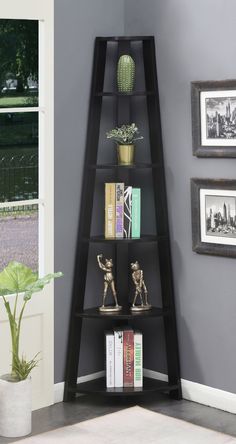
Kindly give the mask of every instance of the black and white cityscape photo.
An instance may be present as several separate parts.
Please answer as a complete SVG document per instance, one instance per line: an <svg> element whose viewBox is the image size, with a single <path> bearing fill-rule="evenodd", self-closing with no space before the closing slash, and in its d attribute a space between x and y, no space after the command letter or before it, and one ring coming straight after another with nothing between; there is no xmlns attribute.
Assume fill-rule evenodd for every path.
<svg viewBox="0 0 236 444"><path fill-rule="evenodd" d="M206 114L206 124L207 128L206 135L208 139L236 139L236 97L221 97L217 98L205 98Z"/></svg>
<svg viewBox="0 0 236 444"><path fill-rule="evenodd" d="M208 235L217 236L230 237L236 238L236 197L211 195L205 195L206 227L206 234Z"/></svg>

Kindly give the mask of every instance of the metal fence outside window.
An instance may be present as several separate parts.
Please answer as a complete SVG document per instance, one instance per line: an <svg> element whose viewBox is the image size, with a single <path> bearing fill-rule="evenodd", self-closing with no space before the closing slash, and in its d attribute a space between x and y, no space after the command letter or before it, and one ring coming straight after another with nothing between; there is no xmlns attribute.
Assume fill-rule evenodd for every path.
<svg viewBox="0 0 236 444"><path fill-rule="evenodd" d="M33 199L38 198L38 154L29 154L31 155L24 154L25 155L0 156L0 202L15 201Z"/></svg>

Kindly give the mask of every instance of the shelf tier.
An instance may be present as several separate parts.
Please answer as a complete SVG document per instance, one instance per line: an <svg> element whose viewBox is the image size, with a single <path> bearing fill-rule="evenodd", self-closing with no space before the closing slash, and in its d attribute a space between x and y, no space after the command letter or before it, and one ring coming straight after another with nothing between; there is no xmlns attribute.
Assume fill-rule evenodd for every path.
<svg viewBox="0 0 236 444"><path fill-rule="evenodd" d="M128 165L108 164L91 164L87 167L90 169L128 169L151 169L160 168L160 164L156 163L136 163L138 164Z"/></svg>
<svg viewBox="0 0 236 444"><path fill-rule="evenodd" d="M96 92L95 95L97 97L132 97L139 96L144 97L153 95L153 96L157 95L155 91L135 91L127 93L107 91L99 91L101 92Z"/></svg>
<svg viewBox="0 0 236 444"><path fill-rule="evenodd" d="M77 385L76 388L70 388L69 391L75 393L93 394L107 396L132 396L146 394L154 392L170 392L179 388L178 384L174 385L171 385L167 382L162 381L150 378L144 378L143 387L139 388L130 387L128 388L106 388L106 383L105 378L101 378L83 383Z"/></svg>
<svg viewBox="0 0 236 444"><path fill-rule="evenodd" d="M120 244L139 243L145 243L158 242L167 239L167 235L163 236L151 235L143 235L139 238L111 238L107 239L102 235L98 235L100 236L92 236L88 238L83 236L80 240L83 242L96 243L116 243Z"/></svg>
<svg viewBox="0 0 236 444"><path fill-rule="evenodd" d="M153 40L155 38L152 36L110 36L106 37L97 37L96 40L100 41L111 42L115 42L126 41L130 42L145 41Z"/></svg>
<svg viewBox="0 0 236 444"><path fill-rule="evenodd" d="M110 319L114 320L134 320L147 319L155 317L160 317L167 316L171 313L169 309L164 309L156 307L153 307L149 310L137 312L132 312L128 309L124 309L119 312L113 312L105 313L99 311L98 307L94 307L92 308L86 309L82 311L75 314L77 317L89 319L98 319L102 320L106 319L106 320Z"/></svg>

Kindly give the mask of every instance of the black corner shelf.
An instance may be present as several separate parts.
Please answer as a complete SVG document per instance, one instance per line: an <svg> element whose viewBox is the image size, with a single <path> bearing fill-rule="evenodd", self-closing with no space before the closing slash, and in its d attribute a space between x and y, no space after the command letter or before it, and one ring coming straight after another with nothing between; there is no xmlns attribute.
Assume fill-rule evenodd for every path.
<svg viewBox="0 0 236 444"><path fill-rule="evenodd" d="M161 164L156 163L140 163L142 162L131 165L127 165L109 164L91 164L87 167L90 169L101 170L111 169L128 170L134 170L139 169L137 170L148 169L154 169L161 168Z"/></svg>
<svg viewBox="0 0 236 444"><path fill-rule="evenodd" d="M93 394L105 396L134 396L153 393L156 392L164 392L169 393L178 390L179 386L178 384L170 384L167 382L151 378L144 377L143 384L142 388L129 387L119 388L106 388L106 383L104 377L83 383L78 384L73 388L69 389L71 393Z"/></svg>
<svg viewBox="0 0 236 444"><path fill-rule="evenodd" d="M153 40L154 42L154 37L152 36L112 36L108 37L96 37L95 44L96 46L96 43L103 42L107 43L109 42L113 42L117 43L126 42L130 43L131 42L141 42Z"/></svg>
<svg viewBox="0 0 236 444"><path fill-rule="evenodd" d="M96 235L98 236L83 237L80 239L82 242L93 243L104 243L121 244L142 243L150 243L163 241L168 239L168 235L143 235L142 234L140 238L105 238L104 235Z"/></svg>
<svg viewBox="0 0 236 444"><path fill-rule="evenodd" d="M154 91L136 91L128 93L115 92L111 91L106 91L108 92L96 92L95 95L97 97L139 97L137 96L144 97L149 96L153 96L157 93Z"/></svg>
<svg viewBox="0 0 236 444"><path fill-rule="evenodd" d="M64 401L74 400L76 393L111 396L126 396L143 395L160 391L169 393L172 398L180 399L182 395L180 377L180 372L173 281L168 218L167 196L166 191L158 86L156 68L155 38L151 36L141 36L123 37L97 37L95 41L93 70L90 99L81 201L75 264L67 355L64 394ZM153 318L159 318L163 320L166 350L168 382L150 378L144 378L143 388L120 388L106 389L105 377L88 382L77 384L78 370L80 353L82 325L84 321L90 320L90 327L95 320L107 320L114 322L114 326L128 324L136 320L144 321ZM100 313L97 307L85 309L85 301L86 283L90 243L99 244L111 244L116 261L116 275L121 276L117 281L118 301L125 308L128 304L129 287L127 273L130 263L130 252L134 249L132 245L141 244L146 248L145 244L153 243L159 270L162 304L164 308L154 307L149 311L133 313L127 308L112 314ZM152 177L156 222L156 234L142 234L140 238L132 239L107 239L102 235L95 236L91 232L94 192L96 184L96 174L99 169L101 175L109 169L114 181L129 183L133 181L133 173L147 168L147 173ZM116 112L115 126L127 123L133 122L132 111L133 102L131 97L144 97L134 106L143 106L145 101L149 131L149 141L150 153L146 153L146 161L127 166L118 165L111 163L98 164L98 149L102 114L103 96L114 100L114 108ZM104 90L105 69L106 65L108 43L116 43L117 53L117 61L120 55L132 53L132 49L135 42L141 42L136 47L136 63L143 60L145 87L128 94ZM140 179L142 186L142 173Z"/></svg>
<svg viewBox="0 0 236 444"><path fill-rule="evenodd" d="M85 309L79 312L75 313L75 316L86 319L90 319L111 320L111 319L118 320L138 320L149 319L155 317L162 317L170 315L170 310L156 307L153 307L149 310L137 312L131 312L128 308L123 310L119 312L109 313L100 312L97 306L92 308Z"/></svg>

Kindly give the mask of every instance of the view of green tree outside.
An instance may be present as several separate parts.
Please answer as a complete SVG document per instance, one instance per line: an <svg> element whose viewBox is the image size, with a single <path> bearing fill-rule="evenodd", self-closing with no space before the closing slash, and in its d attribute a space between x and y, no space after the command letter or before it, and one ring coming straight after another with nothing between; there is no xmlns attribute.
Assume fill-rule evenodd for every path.
<svg viewBox="0 0 236 444"><path fill-rule="evenodd" d="M37 87L38 79L38 21L32 20L12 20L0 19L0 83L1 87L0 96L0 107L34 106L38 106L38 91Z"/></svg>
<svg viewBox="0 0 236 444"><path fill-rule="evenodd" d="M32 112L18 113L6 112L10 108L38 107L38 45L39 41L38 32L38 21L34 20L20 20L0 19L0 108L4 109L4 113L0 113L0 202L31 199L38 197L38 112Z"/></svg>
<svg viewBox="0 0 236 444"><path fill-rule="evenodd" d="M32 20L12 20L0 19L0 107L3 111L0 115L0 202L6 202L4 208L0 208L0 242L1 246L0 257L0 271L12 260L19 260L37 271L38 265L38 206L30 203L30 199L38 199L38 111L29 111L29 107L38 107L38 21ZM28 200L30 205L8 207L7 202L15 201ZM13 112L7 109L23 107L25 112L21 110Z"/></svg>

